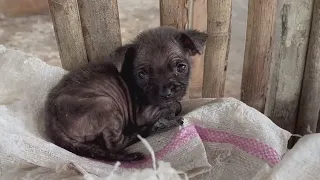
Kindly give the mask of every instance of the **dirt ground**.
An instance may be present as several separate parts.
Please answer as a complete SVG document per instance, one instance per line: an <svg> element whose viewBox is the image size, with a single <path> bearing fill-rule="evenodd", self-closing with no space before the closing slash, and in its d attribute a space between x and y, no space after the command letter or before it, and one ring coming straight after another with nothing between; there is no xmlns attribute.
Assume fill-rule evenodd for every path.
<svg viewBox="0 0 320 180"><path fill-rule="evenodd" d="M29 53L38 57L50 65L61 66L58 50L55 39L51 18L49 15L43 15L24 17L13 18L0 15L0 44ZM240 92L240 87L242 68L244 49L247 12L247 0L233 0L232 32L228 68L225 96L230 96L239 98ZM118 0L120 21L121 25L122 42L126 42L136 36L141 31L153 27L159 26L159 7L158 0Z"/></svg>

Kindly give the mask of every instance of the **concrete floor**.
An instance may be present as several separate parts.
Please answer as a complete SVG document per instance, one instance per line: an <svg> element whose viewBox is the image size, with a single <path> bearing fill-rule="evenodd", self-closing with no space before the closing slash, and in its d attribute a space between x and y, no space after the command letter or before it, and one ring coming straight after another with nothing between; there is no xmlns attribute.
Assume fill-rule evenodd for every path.
<svg viewBox="0 0 320 180"><path fill-rule="evenodd" d="M35 16L12 18L0 16L0 43L8 47L17 49L36 56L49 64L57 66L61 66L58 50L56 43L51 19L49 15L38 15L40 16ZM247 0L233 0L232 23L232 31L227 78L226 85L225 96L229 96L239 98L240 94L240 88L245 38L247 11ZM153 27L159 26L159 9L158 0L118 0L120 21L121 25L122 42L126 42L134 37L138 33L143 30Z"/></svg>

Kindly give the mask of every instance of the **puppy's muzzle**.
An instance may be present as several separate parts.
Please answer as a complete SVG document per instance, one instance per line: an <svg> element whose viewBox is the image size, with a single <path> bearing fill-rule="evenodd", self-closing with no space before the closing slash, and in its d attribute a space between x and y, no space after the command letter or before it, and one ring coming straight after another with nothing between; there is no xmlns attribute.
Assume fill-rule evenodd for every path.
<svg viewBox="0 0 320 180"><path fill-rule="evenodd" d="M167 99L173 96L175 92L175 88L176 89L174 85L166 85L161 87L160 86L159 92L159 96L160 94L161 98L163 98Z"/></svg>

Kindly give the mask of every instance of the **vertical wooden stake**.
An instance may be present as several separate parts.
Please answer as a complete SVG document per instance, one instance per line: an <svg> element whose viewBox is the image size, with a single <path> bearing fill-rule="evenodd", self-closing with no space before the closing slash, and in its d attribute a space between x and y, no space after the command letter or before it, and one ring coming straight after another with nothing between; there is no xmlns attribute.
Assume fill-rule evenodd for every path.
<svg viewBox="0 0 320 180"><path fill-rule="evenodd" d="M231 20L232 0L208 0L208 17L207 21L208 25L208 40L206 46L204 66L203 87L203 97L207 98L214 97L222 97L224 94L225 83L227 68L227 64L229 49L231 30Z"/></svg>
<svg viewBox="0 0 320 180"><path fill-rule="evenodd" d="M88 63L86 51L83 36L82 34L80 18L78 9L77 0L49 0L48 3L49 3L50 11L53 23L56 38L60 56L62 67L67 70L72 70Z"/></svg>
<svg viewBox="0 0 320 180"><path fill-rule="evenodd" d="M117 47L121 45L121 37L118 8L117 0L78 0L80 14L82 26L83 35L85 42L89 62L100 62Z"/></svg>
<svg viewBox="0 0 320 180"><path fill-rule="evenodd" d="M308 55L306 60L306 64L304 73L302 89L300 101L299 115L297 120L296 133L303 135L308 134L310 131L314 133L317 131L317 127L319 115L320 107L320 46L320 0L314 0L313 17L311 28L309 43L308 50Z"/></svg>
<svg viewBox="0 0 320 180"><path fill-rule="evenodd" d="M301 92L301 89L307 52L313 5L313 0L296 1L294 0L281 0L285 3L279 3L279 12L277 16L274 60L271 65L271 76L269 94L266 107L265 114L269 117L279 126L293 133L296 123Z"/></svg>
<svg viewBox="0 0 320 180"><path fill-rule="evenodd" d="M261 112L264 112L266 103L266 99L268 88L268 84L270 72L270 64L272 57L272 48L274 36L275 16L276 14L277 0L249 0L247 27L246 40L244 60L242 80L241 89L241 100L250 106L257 109Z"/></svg>

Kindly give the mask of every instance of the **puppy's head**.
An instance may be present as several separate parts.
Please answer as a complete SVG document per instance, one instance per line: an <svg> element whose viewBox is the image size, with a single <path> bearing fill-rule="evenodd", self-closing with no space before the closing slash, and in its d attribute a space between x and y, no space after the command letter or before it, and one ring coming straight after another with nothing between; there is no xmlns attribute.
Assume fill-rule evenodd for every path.
<svg viewBox="0 0 320 180"><path fill-rule="evenodd" d="M185 94L188 87L189 80L191 69L191 61L193 56L202 52L207 38L207 34L199 31L193 30L180 31L176 29L167 27L158 27L160 28L151 29L140 33L132 43L124 46L117 50L117 52L126 52L125 59L122 68L125 77L129 75L135 86L135 91L140 101L145 101L151 104L156 104L171 100L181 100Z"/></svg>

